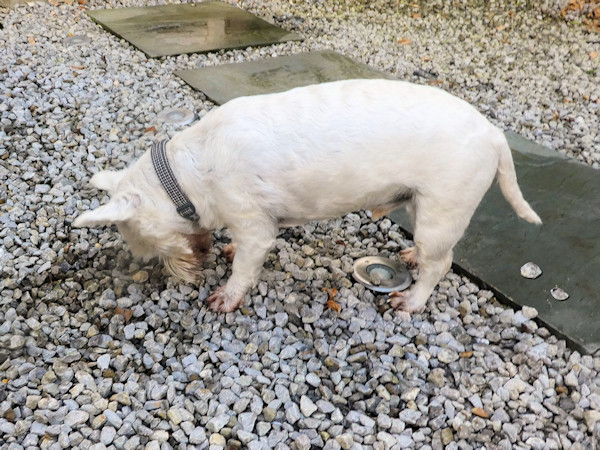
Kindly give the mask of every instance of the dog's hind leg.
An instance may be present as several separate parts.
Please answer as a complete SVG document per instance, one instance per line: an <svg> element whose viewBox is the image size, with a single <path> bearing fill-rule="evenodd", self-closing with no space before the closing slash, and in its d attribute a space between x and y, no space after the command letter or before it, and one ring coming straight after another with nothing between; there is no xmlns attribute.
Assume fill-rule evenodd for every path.
<svg viewBox="0 0 600 450"><path fill-rule="evenodd" d="M394 308L416 313L423 310L429 297L439 281L450 268L452 261L452 249L461 237L469 222L472 214L471 207L467 212L463 207L453 210L443 203L429 200L423 200L417 203L414 234L415 248L419 269L417 283L406 292L390 294L390 303Z"/></svg>
<svg viewBox="0 0 600 450"><path fill-rule="evenodd" d="M399 252L400 256L402 260L411 266L416 267L418 264L418 258L416 246L412 246L404 249ZM410 220L413 231L414 233L416 222L416 215L415 206L413 202L409 202L405 208Z"/></svg>
<svg viewBox="0 0 600 450"><path fill-rule="evenodd" d="M278 228L270 223L262 222L258 223L245 223L243 227L235 228L229 228L237 245L232 266L232 274L226 284L206 299L212 310L219 312L229 312L233 311L243 304L245 294L257 281L267 254L274 243Z"/></svg>

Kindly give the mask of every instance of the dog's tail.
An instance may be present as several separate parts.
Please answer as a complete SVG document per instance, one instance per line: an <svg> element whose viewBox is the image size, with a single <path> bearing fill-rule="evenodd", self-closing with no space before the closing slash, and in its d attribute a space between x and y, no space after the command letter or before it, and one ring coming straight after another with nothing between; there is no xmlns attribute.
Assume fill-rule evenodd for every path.
<svg viewBox="0 0 600 450"><path fill-rule="evenodd" d="M499 162L496 175L502 194L515 211L519 217L526 221L534 224L541 225L542 221L536 212L535 212L524 198L518 184L513 160L510 148L504 134L499 130L499 137L497 145L497 149L499 157Z"/></svg>

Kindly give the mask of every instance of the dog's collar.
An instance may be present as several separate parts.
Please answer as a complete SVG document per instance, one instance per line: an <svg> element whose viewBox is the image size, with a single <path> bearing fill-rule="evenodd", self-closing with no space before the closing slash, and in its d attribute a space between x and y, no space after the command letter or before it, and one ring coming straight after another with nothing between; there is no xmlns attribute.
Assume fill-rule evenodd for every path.
<svg viewBox="0 0 600 450"><path fill-rule="evenodd" d="M183 217L189 220L196 221L199 219L194 206L188 198L183 192L178 183L169 165L166 153L166 145L169 140L163 140L157 143L153 143L151 150L151 156L153 165L157 175L163 187L177 208L177 212Z"/></svg>

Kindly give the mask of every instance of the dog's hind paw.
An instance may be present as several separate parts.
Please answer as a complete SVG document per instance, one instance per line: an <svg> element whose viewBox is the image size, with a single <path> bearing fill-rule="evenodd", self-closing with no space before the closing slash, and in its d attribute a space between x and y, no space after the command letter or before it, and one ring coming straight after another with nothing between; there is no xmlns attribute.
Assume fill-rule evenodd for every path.
<svg viewBox="0 0 600 450"><path fill-rule="evenodd" d="M404 311L410 313L421 313L425 309L425 305L420 302L416 302L412 300L410 295L406 293L394 291L389 293L389 303L394 309Z"/></svg>
<svg viewBox="0 0 600 450"><path fill-rule="evenodd" d="M237 244L235 243L232 243L225 245L222 250L222 256L227 259L228 262L231 263L233 262L236 252L237 248Z"/></svg>
<svg viewBox="0 0 600 450"><path fill-rule="evenodd" d="M417 266L417 251L416 247L413 246L402 250L399 252L400 256L403 261L411 266Z"/></svg>
<svg viewBox="0 0 600 450"><path fill-rule="evenodd" d="M242 305L244 301L243 296L238 298L233 298L226 293L225 286L221 286L213 294L206 299L206 301L209 305L209 308L218 313L225 313L234 311Z"/></svg>

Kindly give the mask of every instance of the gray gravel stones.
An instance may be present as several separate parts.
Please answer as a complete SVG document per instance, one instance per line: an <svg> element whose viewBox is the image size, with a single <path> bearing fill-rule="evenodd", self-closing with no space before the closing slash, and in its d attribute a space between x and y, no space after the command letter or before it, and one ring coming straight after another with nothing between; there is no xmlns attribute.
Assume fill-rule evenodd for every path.
<svg viewBox="0 0 600 450"><path fill-rule="evenodd" d="M173 76L174 70L331 48L402 79L438 85L470 101L504 129L512 129L597 168L599 160L598 105L598 37L571 21L557 20L564 2L477 2L363 2L241 1L239 6L307 37L305 42L150 60L121 40L101 30L75 5L37 2L0 12L0 275L0 450L31 448L217 449L358 448L597 448L600 436L600 357L580 355L535 322L537 311L528 307L516 312L499 304L490 293L451 271L440 283L423 314L411 316L389 310L386 299L351 281L352 261L367 254L395 257L408 241L388 219L371 222L364 212L283 231L267 260L259 283L238 312L216 317L202 302L227 276L229 268L220 253L228 234L215 231L215 245L205 266L206 283L197 287L165 278L158 263L133 261L120 235L111 229L70 229L79 210L97 207L106 198L85 183L99 168L121 168L142 154L153 140L171 137L179 128L156 121L160 109L185 106L201 117L214 106ZM88 2L91 7L142 6L141 0L101 2ZM326 309L327 290L336 287L341 314ZM64 43L69 34L89 36L89 40L72 47Z"/></svg>

